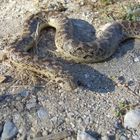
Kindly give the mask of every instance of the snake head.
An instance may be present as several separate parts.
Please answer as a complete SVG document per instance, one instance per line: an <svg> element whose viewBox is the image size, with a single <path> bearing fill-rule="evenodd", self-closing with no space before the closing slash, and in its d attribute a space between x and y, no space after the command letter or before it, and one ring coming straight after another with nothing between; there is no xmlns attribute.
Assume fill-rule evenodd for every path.
<svg viewBox="0 0 140 140"><path fill-rule="evenodd" d="M61 86L61 87L67 91L71 91L75 89L76 89L76 84L73 79L73 78L69 76L69 77L64 78L62 77L63 78L59 77L54 80Z"/></svg>
<svg viewBox="0 0 140 140"><path fill-rule="evenodd" d="M56 10L57 11L47 11L47 13L45 15L45 19L49 25L54 26L52 27L57 27L63 24L64 22L65 20L66 22L67 17L62 13L60 11Z"/></svg>

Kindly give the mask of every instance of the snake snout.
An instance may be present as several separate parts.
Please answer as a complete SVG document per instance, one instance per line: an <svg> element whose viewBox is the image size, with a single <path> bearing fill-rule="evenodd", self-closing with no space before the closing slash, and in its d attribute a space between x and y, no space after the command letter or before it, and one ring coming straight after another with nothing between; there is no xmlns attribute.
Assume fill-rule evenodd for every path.
<svg viewBox="0 0 140 140"><path fill-rule="evenodd" d="M58 84L64 89L68 91L72 91L72 90L76 89L76 85L74 81L72 80L74 79L68 78L70 79L64 78L57 78L55 79Z"/></svg>

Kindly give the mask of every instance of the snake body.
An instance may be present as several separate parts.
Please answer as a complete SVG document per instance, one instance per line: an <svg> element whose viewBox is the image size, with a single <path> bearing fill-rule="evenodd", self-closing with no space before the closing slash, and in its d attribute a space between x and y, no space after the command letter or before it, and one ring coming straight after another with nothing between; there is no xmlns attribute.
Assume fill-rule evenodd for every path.
<svg viewBox="0 0 140 140"><path fill-rule="evenodd" d="M120 21L116 21L112 23L106 28L102 31L100 35L94 40L90 42L82 42L75 38L73 34L74 30L73 25L70 19L62 13L54 11L48 11L50 12L42 11L29 18L31 19L26 21L26 27L30 22L32 20L36 17L38 17L42 20L38 28L38 37L39 37L42 30L50 26L55 28L56 29L55 38L55 44L58 52L64 56L64 58L73 60L77 62L82 62L87 63L98 62L103 61L110 57L116 50L121 42L125 40L125 39L138 37L139 39L140 31L140 22ZM19 40L15 43L13 43L9 46L4 48L7 56L13 64L35 72L43 75L53 80L58 83L58 82L67 90L75 89L76 85L73 81L73 77L66 71L64 71L60 63L55 61L56 60L45 60L45 62L44 62L40 60L35 61L32 56L31 57L27 51L27 50L31 48L35 45L35 38L31 36L32 32L30 31L29 26L25 29L29 32L26 35L27 40L24 45L24 51L18 48Z"/></svg>

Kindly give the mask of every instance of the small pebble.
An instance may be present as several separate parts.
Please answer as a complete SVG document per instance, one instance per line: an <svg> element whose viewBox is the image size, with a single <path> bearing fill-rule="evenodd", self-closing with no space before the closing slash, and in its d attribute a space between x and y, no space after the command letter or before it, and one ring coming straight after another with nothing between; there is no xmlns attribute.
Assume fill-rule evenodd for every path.
<svg viewBox="0 0 140 140"><path fill-rule="evenodd" d="M139 125L140 127L140 109L134 109L136 110L132 110L126 113L126 115L124 117L124 127L128 128L132 128L137 129L138 127Z"/></svg>
<svg viewBox="0 0 140 140"><path fill-rule="evenodd" d="M87 133L83 131L79 131L77 135L77 140L98 140Z"/></svg>
<svg viewBox="0 0 140 140"><path fill-rule="evenodd" d="M120 76L119 78L118 76L118 80L120 84L124 84L125 83L125 79L124 76Z"/></svg>
<svg viewBox="0 0 140 140"><path fill-rule="evenodd" d="M21 92L20 95L20 96L25 97L27 97L29 95L29 91L25 90Z"/></svg>
<svg viewBox="0 0 140 140"><path fill-rule="evenodd" d="M98 1L96 0L90 0L94 3Z"/></svg>
<svg viewBox="0 0 140 140"><path fill-rule="evenodd" d="M114 124L114 127L118 129L122 127L122 121L120 120L116 120Z"/></svg>
<svg viewBox="0 0 140 140"><path fill-rule="evenodd" d="M18 132L18 130L14 123L9 120L7 120L4 125L3 131L2 134L1 140L5 140L14 138Z"/></svg>
<svg viewBox="0 0 140 140"><path fill-rule="evenodd" d="M135 135L131 137L134 139L132 140L140 140L140 136Z"/></svg>
<svg viewBox="0 0 140 140"><path fill-rule="evenodd" d="M119 140L127 140L129 139L125 136L124 135L120 136Z"/></svg>
<svg viewBox="0 0 140 140"><path fill-rule="evenodd" d="M138 58L137 56L135 59L134 57L134 62L139 62L140 60L139 56Z"/></svg>
<svg viewBox="0 0 140 140"><path fill-rule="evenodd" d="M102 136L101 140L110 140L109 136L107 135L103 135L105 136Z"/></svg>
<svg viewBox="0 0 140 140"><path fill-rule="evenodd" d="M36 104L36 99L30 99L28 103L26 104L26 108L30 110L30 109L35 107L37 103Z"/></svg>
<svg viewBox="0 0 140 140"><path fill-rule="evenodd" d="M47 120L48 118L48 113L46 109L41 107L37 112L37 114L40 120Z"/></svg>

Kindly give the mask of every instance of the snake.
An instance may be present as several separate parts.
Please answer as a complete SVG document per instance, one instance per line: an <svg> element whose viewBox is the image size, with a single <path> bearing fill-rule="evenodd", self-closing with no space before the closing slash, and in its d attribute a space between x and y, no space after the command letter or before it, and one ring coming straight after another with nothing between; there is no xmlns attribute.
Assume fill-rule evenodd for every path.
<svg viewBox="0 0 140 140"><path fill-rule="evenodd" d="M29 70L42 75L57 83L66 90L70 91L76 88L77 84L74 79L72 75L67 71L63 69L63 65L60 62L50 58L45 60L35 60L33 56L28 52L31 48L35 46L40 35L43 30L49 27L55 28L55 39L56 51L60 53L62 57L68 60L72 60L79 63L95 63L104 61L115 53L120 43L127 39L134 38L140 38L140 21L128 21L124 20L118 21L114 21L111 23L103 30L101 32L96 39L89 42L83 42L74 37L74 26L71 20L64 13L57 11L41 11L35 14L34 14L27 19L25 23L24 30L26 31L26 35L21 35L21 37L14 42L9 45L5 46L4 51L7 57L14 66ZM37 18L41 20L38 25L37 36L32 35L37 31L31 31L30 26L31 22ZM18 46L23 45L23 50ZM20 43L24 41L24 43Z"/></svg>

